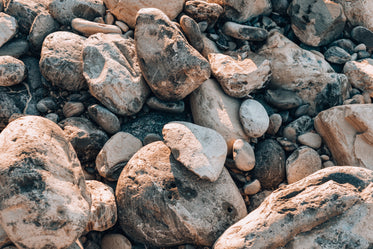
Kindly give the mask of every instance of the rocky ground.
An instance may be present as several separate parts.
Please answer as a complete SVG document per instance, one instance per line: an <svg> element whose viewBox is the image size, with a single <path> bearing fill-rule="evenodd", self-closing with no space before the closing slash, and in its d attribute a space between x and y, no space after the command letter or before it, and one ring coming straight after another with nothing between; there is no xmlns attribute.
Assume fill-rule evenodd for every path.
<svg viewBox="0 0 373 249"><path fill-rule="evenodd" d="M171 0L138 1L130 0L0 0L0 248L74 248L101 249L158 248L190 249L287 248L373 248L373 19L373 1L325 0Z"/></svg>

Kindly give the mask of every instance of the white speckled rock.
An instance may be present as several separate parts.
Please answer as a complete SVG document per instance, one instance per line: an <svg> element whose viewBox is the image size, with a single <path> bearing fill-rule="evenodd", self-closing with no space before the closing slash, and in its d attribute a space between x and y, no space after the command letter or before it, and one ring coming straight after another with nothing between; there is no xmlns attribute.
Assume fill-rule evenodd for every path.
<svg viewBox="0 0 373 249"><path fill-rule="evenodd" d="M23 81L26 77L26 69L25 65L22 61L10 56L0 56L0 86L12 86L18 84Z"/></svg>
<svg viewBox="0 0 373 249"><path fill-rule="evenodd" d="M268 128L269 124L269 118L267 113L265 109L262 104L255 100L248 99L241 103L239 111L240 120L244 130L249 137L260 137L265 133Z"/></svg>
<svg viewBox="0 0 373 249"><path fill-rule="evenodd" d="M224 166L227 153L227 146L225 140L219 133L212 129L186 122L172 122L165 125L162 131L165 144L170 148L173 156L178 161L188 169L197 175L202 179L208 180L212 182L216 181L219 177Z"/></svg>
<svg viewBox="0 0 373 249"><path fill-rule="evenodd" d="M346 63L343 69L343 71L346 75L348 77L349 81L353 87L360 89L360 90L368 92L370 95L370 97L373 97L373 59L365 59L365 60L358 62L360 61L350 61Z"/></svg>
<svg viewBox="0 0 373 249"><path fill-rule="evenodd" d="M241 139L237 139L233 144L233 159L237 168L240 170L245 171L249 171L253 169L255 165L255 156L254 151L250 144L247 142Z"/></svg>
<svg viewBox="0 0 373 249"><path fill-rule="evenodd" d="M2 12L0 12L0 47L1 47L8 41L14 37L17 32L18 28L18 26L17 22L15 18Z"/></svg>

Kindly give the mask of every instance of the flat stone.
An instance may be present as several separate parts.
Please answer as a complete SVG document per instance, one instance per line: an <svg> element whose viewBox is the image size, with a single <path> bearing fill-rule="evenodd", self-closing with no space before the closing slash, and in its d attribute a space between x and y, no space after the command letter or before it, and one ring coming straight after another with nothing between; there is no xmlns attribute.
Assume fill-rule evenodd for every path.
<svg viewBox="0 0 373 249"><path fill-rule="evenodd" d="M223 14L224 10L222 6L218 4L215 3L211 3L199 0L194 0L190 1L187 1L184 6L184 12L191 17L197 22L199 23L204 21L207 23L207 27L213 27L217 21L219 17Z"/></svg>
<svg viewBox="0 0 373 249"><path fill-rule="evenodd" d="M343 64L351 60L351 56L348 52L341 48L336 46L333 46L329 48L324 54L326 60L332 63L339 64Z"/></svg>
<svg viewBox="0 0 373 249"><path fill-rule="evenodd" d="M27 75L27 71L25 65L22 61L10 56L0 56L0 86L4 87L5 86L12 86L18 84L24 80L25 79Z"/></svg>
<svg viewBox="0 0 373 249"><path fill-rule="evenodd" d="M118 132L109 139L105 144L98 154L95 162L98 173L103 177L111 181L115 181L118 180L119 175L130 159L142 146L142 142L137 138L130 134L125 132Z"/></svg>
<svg viewBox="0 0 373 249"><path fill-rule="evenodd" d="M17 22L15 18L2 12L0 12L0 47L1 47L8 41L14 37L17 32L18 28L18 26Z"/></svg>
<svg viewBox="0 0 373 249"><path fill-rule="evenodd" d="M147 98L146 104L150 107L149 108L160 111L174 113L180 113L184 112L185 108L185 104L183 100L175 101L164 101L154 96Z"/></svg>
<svg viewBox="0 0 373 249"><path fill-rule="evenodd" d="M239 112L240 120L244 130L248 137L261 137L265 133L268 128L269 124L269 118L267 113L265 109L261 103L255 100L248 99L243 101L240 107Z"/></svg>
<svg viewBox="0 0 373 249"><path fill-rule="evenodd" d="M234 22L230 22L228 21L223 25L222 29L223 33L227 35L240 40L257 41L262 41L266 40L268 36L268 32L264 29L256 27L254 27L246 25L239 24Z"/></svg>
<svg viewBox="0 0 373 249"><path fill-rule="evenodd" d="M363 60L359 62L357 61L350 61L346 63L343 69L343 70L352 86L361 90L369 93L372 98L373 96L373 60L371 59L366 59L368 60Z"/></svg>
<svg viewBox="0 0 373 249"><path fill-rule="evenodd" d="M321 147L322 142L322 138L316 133L311 132L307 132L297 137L297 141L302 144L310 147L314 149L317 149Z"/></svg>
<svg viewBox="0 0 373 249"><path fill-rule="evenodd" d="M225 55L221 53L210 53L208 56L213 76L218 80L224 91L228 95L234 97L241 98L249 96L254 91L263 88L267 82L271 79L271 67L270 62L263 57L252 53L247 53L247 58L243 59L239 59L233 56Z"/></svg>
<svg viewBox="0 0 373 249"><path fill-rule="evenodd" d="M132 245L131 243L124 235L120 234L106 234L102 237L101 242L101 248L104 249L132 249Z"/></svg>
<svg viewBox="0 0 373 249"><path fill-rule="evenodd" d="M193 19L186 15L183 15L180 19L180 25L189 42L197 51L201 52L204 48L204 44L202 38L202 34L197 22L193 20Z"/></svg>
<svg viewBox="0 0 373 249"><path fill-rule="evenodd" d="M43 42L46 37L50 34L58 30L59 26L59 25L49 13L45 12L40 12L35 18L30 29L30 32L28 38L31 45L34 50L39 51L42 47Z"/></svg>
<svg viewBox="0 0 373 249"><path fill-rule="evenodd" d="M165 125L162 131L165 144L169 147L174 158L189 170L194 173L202 179L206 179L212 182L216 181L219 177L223 169L227 152L227 146L225 140L219 133L214 130L190 123L186 122L172 122Z"/></svg>
<svg viewBox="0 0 373 249"><path fill-rule="evenodd" d="M160 10L153 8L148 8L140 10L137 17L137 23L135 31L135 36L136 50L139 58L139 62L143 75L154 94L161 99L169 101L181 100L197 88L206 80L210 77L211 71L208 61L204 58L188 43L175 24Z"/></svg>
<svg viewBox="0 0 373 249"><path fill-rule="evenodd" d="M29 50L29 44L27 40L21 39L13 39L5 44L1 47L0 48L0 56L11 56L17 58L18 58L26 54Z"/></svg>
<svg viewBox="0 0 373 249"><path fill-rule="evenodd" d="M113 134L117 133L120 129L120 122L118 118L115 114L111 112L107 109L99 105L95 104L90 106L87 109L89 117L95 121L99 126L109 134Z"/></svg>
<svg viewBox="0 0 373 249"><path fill-rule="evenodd" d="M102 33L106 34L113 33L122 34L122 31L118 26L105 24L98 23L80 18L74 18L71 22L71 24L72 28L87 37L97 33Z"/></svg>
<svg viewBox="0 0 373 249"><path fill-rule="evenodd" d="M302 99L293 91L281 89L268 89L266 92L265 96L265 100L270 104L279 109L283 110L287 110L298 107L303 103Z"/></svg>
<svg viewBox="0 0 373 249"><path fill-rule="evenodd" d="M255 165L255 156L254 151L250 144L247 142L241 139L237 139L233 144L233 159L237 168L238 169L244 171L249 171L253 169Z"/></svg>
<svg viewBox="0 0 373 249"><path fill-rule="evenodd" d="M302 134L305 133L313 128L313 122L312 118L306 115L304 115L295 120L289 124L284 128L283 135L288 139L293 142L296 142L297 137Z"/></svg>

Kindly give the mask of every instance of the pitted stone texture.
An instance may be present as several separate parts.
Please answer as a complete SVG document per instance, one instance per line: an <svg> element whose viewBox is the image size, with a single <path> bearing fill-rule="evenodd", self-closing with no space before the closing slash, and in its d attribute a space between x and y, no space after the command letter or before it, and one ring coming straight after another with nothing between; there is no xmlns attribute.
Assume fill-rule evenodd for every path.
<svg viewBox="0 0 373 249"><path fill-rule="evenodd" d="M212 182L216 181L219 177L223 169L227 153L227 146L225 140L219 133L212 129L186 122L172 122L165 125L162 131L165 144L170 148L174 158L189 170L197 175L202 179L208 180Z"/></svg>
<svg viewBox="0 0 373 249"><path fill-rule="evenodd" d="M0 47L2 46L8 41L13 38L16 34L18 29L18 25L16 19L13 17L4 13L0 12Z"/></svg>
<svg viewBox="0 0 373 249"><path fill-rule="evenodd" d="M333 0L339 3L343 6L344 12L346 16L348 21L354 26L359 26L357 25L363 26L367 28L373 32L373 2L368 0L362 1L337 0Z"/></svg>
<svg viewBox="0 0 373 249"><path fill-rule="evenodd" d="M240 107L239 112L240 120L244 130L248 137L261 137L265 133L268 128L269 124L269 117L263 105L259 102L251 99L246 99L248 100L243 101Z"/></svg>
<svg viewBox="0 0 373 249"><path fill-rule="evenodd" d="M262 56L252 53L248 53L246 58L242 60L234 57L234 56L225 55L220 53L210 53L208 56L213 76L218 80L224 91L228 95L239 98L247 97L254 91L263 88L271 77L271 70L270 61L267 60Z"/></svg>
<svg viewBox="0 0 373 249"><path fill-rule="evenodd" d="M114 113L122 115L132 115L140 111L150 91L141 73L135 48L135 42L131 39L124 39L120 34L96 34L87 39L84 44L83 57L83 72L84 76L87 81L90 93L97 99L107 108Z"/></svg>
<svg viewBox="0 0 373 249"><path fill-rule="evenodd" d="M83 46L85 38L74 33L62 31L58 31L50 34L44 40L41 52L40 67L41 72L45 78L51 82L54 85L66 90L73 91L81 90L86 87L86 82L83 76L83 66L81 61Z"/></svg>
<svg viewBox="0 0 373 249"><path fill-rule="evenodd" d="M23 81L26 77L27 70L26 69L25 64L21 61L13 57L9 56L0 56L0 86L4 87L5 86L12 86L18 84Z"/></svg>
<svg viewBox="0 0 373 249"><path fill-rule="evenodd" d="M0 179L1 183L0 190L0 223L12 242L19 248L44 248L48 247L59 248L66 248L82 235L89 218L91 199L86 187L81 167L74 150L70 143L65 139L63 131L53 122L45 118L34 116L25 116L10 123L0 134L0 154L2 159L0 163Z"/></svg>
<svg viewBox="0 0 373 249"><path fill-rule="evenodd" d="M245 216L247 212L242 198L237 188L226 169L224 169L216 182L212 182L201 179L183 166L174 159L169 148L162 142L155 142L141 148L131 159L122 172L117 184L116 191L120 224L130 238L134 240L151 246L164 247L187 244L211 246L220 234L229 226Z"/></svg>
<svg viewBox="0 0 373 249"><path fill-rule="evenodd" d="M371 195L373 188L373 171L357 167L344 166L346 167L332 167L321 170L293 184L288 185L275 191L255 210L225 231L215 244L213 249L264 248L279 248L283 246L287 248L338 248L348 245L354 249L357 241L363 246L357 248L368 248L373 239L368 231L372 228L371 223L373 199ZM317 244L322 241L329 244ZM329 237L333 241L328 241ZM285 246L289 243L289 247Z"/></svg>
<svg viewBox="0 0 373 249"><path fill-rule="evenodd" d="M367 60L359 61L350 61L346 63L343 69L343 70L352 86L361 90L369 93L371 98L372 96L373 98L373 59L365 59Z"/></svg>
<svg viewBox="0 0 373 249"><path fill-rule="evenodd" d="M147 0L143 1L133 0L104 0L104 2L109 11L118 19L125 22L127 24L132 28L134 28L136 24L136 17L139 10L143 8L156 8L162 11L172 20L177 17L177 16L183 9L184 4L185 0L151 0L153 1Z"/></svg>
<svg viewBox="0 0 373 249"><path fill-rule="evenodd" d="M242 139L247 140L248 138L244 131L240 122L239 115L240 102L239 100L226 95L220 87L218 82L212 79L209 79L203 83L200 87L191 94L190 98L191 110L195 124L210 128L215 130L223 136L228 146L228 154L232 154L232 148L233 144L236 139Z"/></svg>
<svg viewBox="0 0 373 249"><path fill-rule="evenodd" d="M350 165L364 167L369 169L373 169L373 155L372 151L373 147L373 125L371 121L373 116L373 106L370 104L355 104L353 105L345 105L332 108L319 113L315 120L314 124L317 131L322 137L332 154L334 159L338 165Z"/></svg>
<svg viewBox="0 0 373 249"><path fill-rule="evenodd" d="M137 53L139 58L139 62L143 75L154 94L161 99L171 101L183 99L210 77L211 71L208 61L199 54L199 52L190 45L176 25L160 10L153 8L147 8L139 11L137 19L137 23L135 31L135 40Z"/></svg>

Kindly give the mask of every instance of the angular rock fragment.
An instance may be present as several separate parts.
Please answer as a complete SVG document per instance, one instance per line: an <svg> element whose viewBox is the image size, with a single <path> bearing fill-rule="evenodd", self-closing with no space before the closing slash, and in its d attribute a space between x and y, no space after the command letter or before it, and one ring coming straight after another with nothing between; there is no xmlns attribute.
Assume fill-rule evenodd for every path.
<svg viewBox="0 0 373 249"><path fill-rule="evenodd" d="M339 0L335 0L333 1L339 3L343 6L344 12L346 16L348 21L354 26L363 26L369 29L369 30L373 31L373 19L371 18L373 14L373 2L371 1L359 1Z"/></svg>

